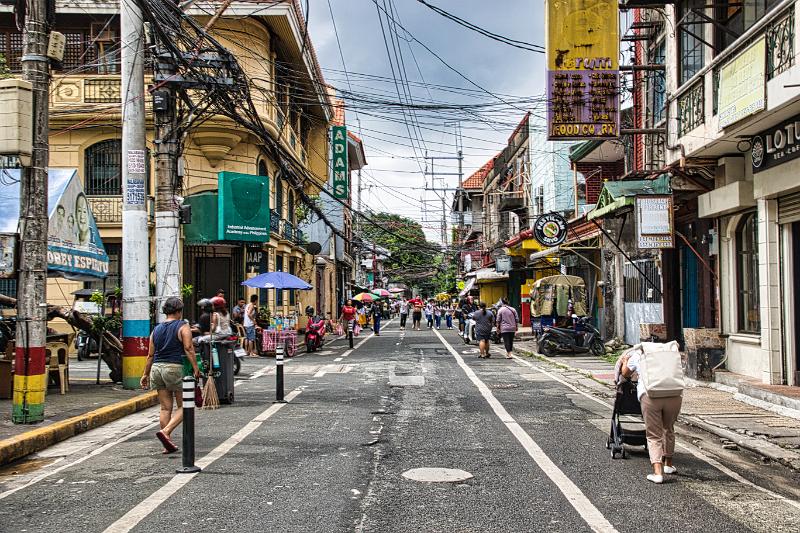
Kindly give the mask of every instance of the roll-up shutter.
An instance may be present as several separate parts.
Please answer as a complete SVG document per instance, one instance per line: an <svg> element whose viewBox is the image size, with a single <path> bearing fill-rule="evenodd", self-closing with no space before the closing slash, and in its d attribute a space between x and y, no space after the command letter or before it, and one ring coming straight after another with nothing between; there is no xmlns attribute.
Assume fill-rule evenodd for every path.
<svg viewBox="0 0 800 533"><path fill-rule="evenodd" d="M778 199L778 224L784 224L791 223L800 221L800 193L794 193Z"/></svg>

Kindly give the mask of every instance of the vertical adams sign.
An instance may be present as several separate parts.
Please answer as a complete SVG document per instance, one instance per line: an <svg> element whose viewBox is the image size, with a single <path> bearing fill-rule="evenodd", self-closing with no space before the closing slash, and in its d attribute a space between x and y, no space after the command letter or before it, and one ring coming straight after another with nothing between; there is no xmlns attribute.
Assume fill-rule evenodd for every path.
<svg viewBox="0 0 800 533"><path fill-rule="evenodd" d="M338 199L347 199L349 196L347 144L347 134L345 126L332 126L331 131L333 185L333 189L334 197Z"/></svg>

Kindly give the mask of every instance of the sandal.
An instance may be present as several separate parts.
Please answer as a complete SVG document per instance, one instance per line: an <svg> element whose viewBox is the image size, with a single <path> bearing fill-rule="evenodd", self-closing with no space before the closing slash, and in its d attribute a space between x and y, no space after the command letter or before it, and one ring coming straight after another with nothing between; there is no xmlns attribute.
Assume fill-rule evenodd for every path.
<svg viewBox="0 0 800 533"><path fill-rule="evenodd" d="M165 448L165 454L175 453L178 449L178 447L174 443L167 435L163 433L163 431L156 432L156 436Z"/></svg>

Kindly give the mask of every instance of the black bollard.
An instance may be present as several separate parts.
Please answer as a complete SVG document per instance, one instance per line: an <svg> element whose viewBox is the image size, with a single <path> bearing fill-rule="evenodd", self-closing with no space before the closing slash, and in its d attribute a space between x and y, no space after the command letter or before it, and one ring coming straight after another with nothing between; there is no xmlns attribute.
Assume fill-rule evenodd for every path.
<svg viewBox="0 0 800 533"><path fill-rule="evenodd" d="M176 470L177 473L196 473L202 470L194 464L195 457L195 379L191 376L184 376L182 384L183 416L182 455L182 467Z"/></svg>
<svg viewBox="0 0 800 533"><path fill-rule="evenodd" d="M278 343L276 346L276 399L275 403L286 403L284 399L284 344Z"/></svg>

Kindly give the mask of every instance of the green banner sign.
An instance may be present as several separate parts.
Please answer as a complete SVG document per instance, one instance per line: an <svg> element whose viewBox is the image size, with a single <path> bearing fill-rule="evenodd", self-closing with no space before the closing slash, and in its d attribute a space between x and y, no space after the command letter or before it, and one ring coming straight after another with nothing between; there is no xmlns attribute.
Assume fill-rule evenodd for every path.
<svg viewBox="0 0 800 533"><path fill-rule="evenodd" d="M347 144L347 135L345 126L332 126L331 131L333 186L334 197L338 199L347 199L349 195Z"/></svg>
<svg viewBox="0 0 800 533"><path fill-rule="evenodd" d="M229 172L220 172L218 176L218 188L219 192L218 207L218 237L220 241L238 241L267 242L270 238L269 178L265 176L252 175ZM202 216L202 212L197 215Z"/></svg>

